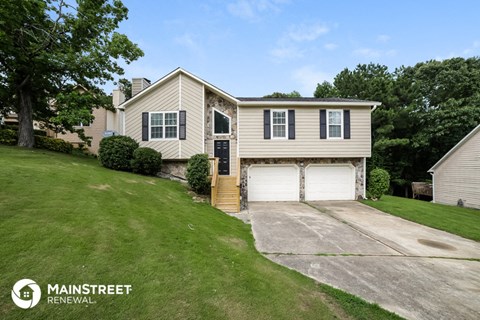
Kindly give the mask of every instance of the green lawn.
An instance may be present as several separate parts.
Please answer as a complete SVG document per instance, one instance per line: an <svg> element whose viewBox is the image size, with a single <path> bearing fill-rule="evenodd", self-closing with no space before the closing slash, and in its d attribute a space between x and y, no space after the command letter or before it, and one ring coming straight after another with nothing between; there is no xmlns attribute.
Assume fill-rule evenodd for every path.
<svg viewBox="0 0 480 320"><path fill-rule="evenodd" d="M206 204L193 202L185 187L179 183L160 179L113 171L100 167L96 160L43 151L0 146L0 319L336 319L394 319L398 317L358 298L324 285L316 284L313 280L271 262L255 251L250 227ZM91 296L97 304L48 304L46 286L56 284L127 284L134 288L128 296ZM15 306L9 297L13 284L23 278L31 278L42 287L42 299L34 309L24 310Z"/></svg>
<svg viewBox="0 0 480 320"><path fill-rule="evenodd" d="M364 203L378 209L396 216L428 226L462 236L476 241L480 241L480 210L456 207L438 204L417 200L390 196L382 196L381 200L377 201L365 200Z"/></svg>

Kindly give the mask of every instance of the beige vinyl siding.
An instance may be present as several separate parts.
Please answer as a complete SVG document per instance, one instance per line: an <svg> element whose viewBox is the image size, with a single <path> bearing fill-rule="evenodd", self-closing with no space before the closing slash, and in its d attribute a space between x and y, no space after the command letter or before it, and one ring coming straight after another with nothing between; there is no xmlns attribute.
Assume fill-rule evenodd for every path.
<svg viewBox="0 0 480 320"><path fill-rule="evenodd" d="M202 85L184 74L181 74L169 80L161 86L139 98L125 109L125 134L133 138L143 147L150 147L162 153L162 159L186 159L197 153L202 153L202 136L201 132L202 128ZM171 111L178 111L181 110L187 110L187 140L142 141L142 112Z"/></svg>
<svg viewBox="0 0 480 320"><path fill-rule="evenodd" d="M369 107L352 107L348 108L322 107L290 107L239 107L239 128L240 158L264 158L277 157L281 158L296 157L371 157L371 111ZM294 140L282 139L264 139L264 124L263 113L265 109L275 110L273 109L295 110L295 130L296 136ZM320 139L320 109L335 110L350 109L351 139Z"/></svg>
<svg viewBox="0 0 480 320"><path fill-rule="evenodd" d="M480 209L480 130L464 144L446 159L434 172L434 194L435 202L440 203L453 205L457 204L458 199L462 199L466 206Z"/></svg>
<svg viewBox="0 0 480 320"><path fill-rule="evenodd" d="M203 85L195 80L183 74L181 76L181 109L186 111L187 120L186 133L186 140L180 140L181 148L181 153L180 158L189 158L194 155L203 152L203 137L202 133L203 125L202 121L203 109Z"/></svg>
<svg viewBox="0 0 480 320"><path fill-rule="evenodd" d="M103 133L107 128L107 118L109 115L112 119L114 117L114 113L103 108L94 108L92 113L95 118L90 125L76 128L83 128L85 135L92 138L91 142L91 146L87 147L88 151L94 154L98 154L99 144L103 137ZM64 134L58 134L57 137L66 141L76 144L85 144L80 138L77 133L68 132Z"/></svg>

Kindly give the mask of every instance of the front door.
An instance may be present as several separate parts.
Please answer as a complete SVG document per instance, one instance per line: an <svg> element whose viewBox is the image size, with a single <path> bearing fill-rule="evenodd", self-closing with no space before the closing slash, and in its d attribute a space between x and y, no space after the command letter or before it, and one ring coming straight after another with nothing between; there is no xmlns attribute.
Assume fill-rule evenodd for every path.
<svg viewBox="0 0 480 320"><path fill-rule="evenodd" d="M214 157L218 157L219 159L219 164L218 173L221 175L229 175L230 173L230 141L228 140L215 140L214 143Z"/></svg>

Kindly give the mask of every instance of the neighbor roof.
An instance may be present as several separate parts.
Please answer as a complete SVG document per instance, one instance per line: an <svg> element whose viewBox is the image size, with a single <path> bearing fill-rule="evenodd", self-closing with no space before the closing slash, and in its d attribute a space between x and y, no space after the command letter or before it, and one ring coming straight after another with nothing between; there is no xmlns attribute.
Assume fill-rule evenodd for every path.
<svg viewBox="0 0 480 320"><path fill-rule="evenodd" d="M252 97L238 97L239 103L240 106L257 105L323 105L328 106L332 105L339 106L343 105L354 106L354 105L361 106L376 106L381 105L381 102L373 101L369 101L357 99L333 98L322 98L306 97L284 98L274 98Z"/></svg>
<svg viewBox="0 0 480 320"><path fill-rule="evenodd" d="M429 172L433 172L446 160L453 154L471 138L478 132L480 131L480 125L477 126L459 142L438 161L432 168L427 171Z"/></svg>

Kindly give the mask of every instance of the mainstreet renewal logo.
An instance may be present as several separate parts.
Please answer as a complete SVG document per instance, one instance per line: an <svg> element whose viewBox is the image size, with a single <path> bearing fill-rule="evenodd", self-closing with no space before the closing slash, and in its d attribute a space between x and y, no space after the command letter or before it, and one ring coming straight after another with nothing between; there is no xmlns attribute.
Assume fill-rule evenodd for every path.
<svg viewBox="0 0 480 320"><path fill-rule="evenodd" d="M132 290L132 285L114 285L92 284L69 285L49 284L47 286L47 304L94 304L97 302L92 299L92 295L128 295ZM41 296L41 291L39 286L35 281L28 279L23 279L15 283L12 292L12 299L17 306L24 309L32 308L39 303Z"/></svg>
<svg viewBox="0 0 480 320"><path fill-rule="evenodd" d="M22 279L14 284L11 294L13 302L19 307L25 309L32 308L37 305L40 300L41 296L41 292L40 288L36 282L30 279Z"/></svg>

